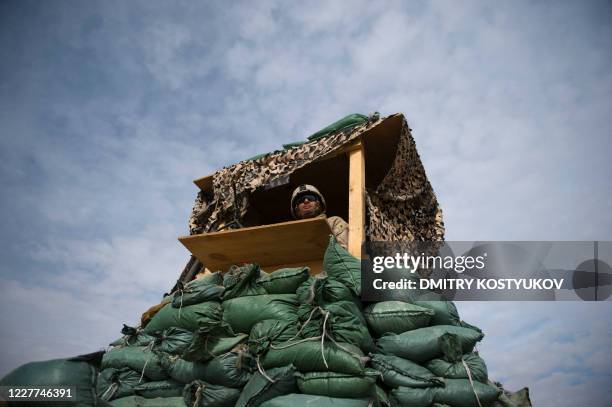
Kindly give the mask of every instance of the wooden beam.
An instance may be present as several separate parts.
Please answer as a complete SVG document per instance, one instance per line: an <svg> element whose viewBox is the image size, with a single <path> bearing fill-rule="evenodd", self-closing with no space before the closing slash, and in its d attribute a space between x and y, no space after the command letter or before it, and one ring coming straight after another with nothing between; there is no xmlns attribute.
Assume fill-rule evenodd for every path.
<svg viewBox="0 0 612 407"><path fill-rule="evenodd" d="M348 251L354 256L361 258L361 248L362 244L365 240L365 160L363 146L360 142L352 149L348 151L349 163L349 232Z"/></svg>
<svg viewBox="0 0 612 407"><path fill-rule="evenodd" d="M212 193L213 189L213 174L210 174L210 175L197 179L193 181L196 186L197 186L203 191L207 192Z"/></svg>
<svg viewBox="0 0 612 407"><path fill-rule="evenodd" d="M314 263L322 261L329 239L330 229L325 216L315 218L216 232L198 235L180 237L179 241L208 268L213 271L219 270L226 271L232 264L251 263L257 263L265 270L269 267L276 267L289 264L300 264L310 266ZM312 267L320 272L320 265Z"/></svg>

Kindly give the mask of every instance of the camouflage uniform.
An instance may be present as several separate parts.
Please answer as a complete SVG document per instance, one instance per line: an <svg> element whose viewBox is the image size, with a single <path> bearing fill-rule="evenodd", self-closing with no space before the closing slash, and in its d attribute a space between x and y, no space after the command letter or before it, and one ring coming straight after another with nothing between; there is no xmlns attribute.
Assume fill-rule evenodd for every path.
<svg viewBox="0 0 612 407"><path fill-rule="evenodd" d="M326 219L329 225L333 235L335 236L338 243L346 249L348 249L348 224L345 220L338 216L333 216Z"/></svg>

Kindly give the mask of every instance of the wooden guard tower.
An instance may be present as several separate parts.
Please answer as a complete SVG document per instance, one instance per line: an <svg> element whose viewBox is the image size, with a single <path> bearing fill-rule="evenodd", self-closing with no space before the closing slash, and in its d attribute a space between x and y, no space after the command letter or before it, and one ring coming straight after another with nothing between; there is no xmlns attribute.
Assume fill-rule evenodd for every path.
<svg viewBox="0 0 612 407"><path fill-rule="evenodd" d="M366 189L373 192L388 174L396 155L401 134L410 131L402 114L395 114L356 129L347 142L290 173L283 185L270 188L259 188L250 192L248 214L244 217L243 228L180 237L179 241L204 265L212 271L226 271L233 264L258 263L264 271L272 271L281 267L310 266L312 275L321 272L323 256L329 241L330 230L324 217L302 220L292 220L290 213L290 198L292 190L300 184L311 184L317 187L327 200L327 216L340 216L349 223L349 253L361 258L361 248L366 238ZM199 189L213 195L213 174L194 180Z"/></svg>

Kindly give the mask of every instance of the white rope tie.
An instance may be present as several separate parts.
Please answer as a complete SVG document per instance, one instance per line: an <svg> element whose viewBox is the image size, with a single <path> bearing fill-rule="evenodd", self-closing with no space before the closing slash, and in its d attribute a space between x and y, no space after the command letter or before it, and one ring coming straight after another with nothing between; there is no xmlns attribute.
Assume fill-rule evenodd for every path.
<svg viewBox="0 0 612 407"><path fill-rule="evenodd" d="M256 361L256 363L258 370L269 382L273 383L277 382L276 381L268 376L263 369L260 364L259 356L257 356Z"/></svg>
<svg viewBox="0 0 612 407"><path fill-rule="evenodd" d="M483 407L480 401L477 393L475 389L470 369L462 355L461 360L461 361L467 373L469 381L477 401L479 407Z"/></svg>
<svg viewBox="0 0 612 407"><path fill-rule="evenodd" d="M326 325L328 318L330 314L329 312L326 312L323 324L323 329L321 337L321 350L323 361L327 369L329 369L329 367L325 357L324 350L324 342L327 331L326 330Z"/></svg>
<svg viewBox="0 0 612 407"><path fill-rule="evenodd" d="M202 393L205 387L204 383L203 385L199 385L196 390L196 397L194 402L193 407L199 406L201 401Z"/></svg>
<svg viewBox="0 0 612 407"><path fill-rule="evenodd" d="M182 289L180 289L181 295L180 300L180 304L178 314L178 319L182 318L181 317L181 313L183 304L183 300L184 290Z"/></svg>
<svg viewBox="0 0 612 407"><path fill-rule="evenodd" d="M280 350L288 348L292 346L311 341L316 341L320 340L321 346L321 353L324 364L327 369L330 369L326 359L324 349L326 336L335 346L344 351L364 364L371 359L366 356L362 356L348 349L337 342L334 339L327 330L327 322L331 313L318 306L312 310L308 318L294 337L285 342L287 345L280 346L270 345L270 348L276 350ZM316 311L320 311L324 316L322 331L321 335L302 339L296 342L291 343L287 343L299 335L304 328L311 320Z"/></svg>
<svg viewBox="0 0 612 407"><path fill-rule="evenodd" d="M308 318L302 325L298 331L293 337L286 341L288 342L294 339L299 336L302 331L310 322L315 312L319 310L320 311L322 312L322 309L318 306L314 308L313 309L310 313L309 317Z"/></svg>
<svg viewBox="0 0 612 407"><path fill-rule="evenodd" d="M326 325L327 319L330 314L327 310L323 312L327 312L324 320L323 327L323 331L322 336L327 338L336 346L362 362L365 364L366 362L370 360L370 358L366 356L362 356L350 350L343 346L339 343L327 332Z"/></svg>
<svg viewBox="0 0 612 407"><path fill-rule="evenodd" d="M309 292L308 298L306 299L306 303L308 304L312 304L314 301L315 297L316 281L313 281L313 282L309 288L308 292Z"/></svg>
<svg viewBox="0 0 612 407"><path fill-rule="evenodd" d="M152 342L145 348L144 352L145 352L149 351L151 354L146 360L142 370L140 378L138 384L139 384L142 382L146 368L152 356L152 350L154 343L154 341L150 341Z"/></svg>
<svg viewBox="0 0 612 407"><path fill-rule="evenodd" d="M119 384L115 382L114 381L100 397L102 400L109 401L115 393L119 386ZM107 394L110 391L108 398L105 398Z"/></svg>
<svg viewBox="0 0 612 407"><path fill-rule="evenodd" d="M283 346L280 346L270 345L270 348L276 350L281 350L286 349L295 345L297 345L301 343L312 341L318 341L321 337L322 336L317 336L315 337L305 338L300 340L296 342L290 343Z"/></svg>

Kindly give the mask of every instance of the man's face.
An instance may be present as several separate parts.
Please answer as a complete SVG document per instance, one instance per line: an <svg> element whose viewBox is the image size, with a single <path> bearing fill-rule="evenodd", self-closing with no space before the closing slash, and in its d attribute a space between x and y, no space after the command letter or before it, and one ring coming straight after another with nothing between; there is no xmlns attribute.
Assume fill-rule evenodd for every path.
<svg viewBox="0 0 612 407"><path fill-rule="evenodd" d="M321 207L320 203L315 195L307 194L299 197L297 201L298 203L296 211L298 219L304 219L311 218L317 216L321 213Z"/></svg>

